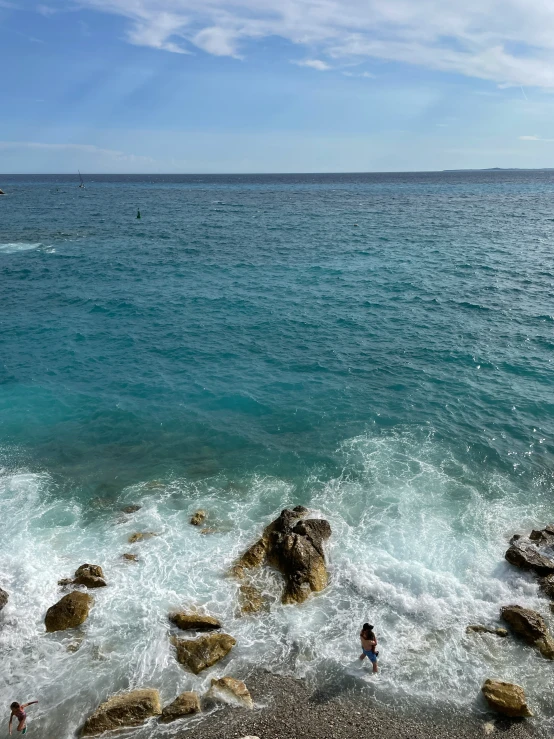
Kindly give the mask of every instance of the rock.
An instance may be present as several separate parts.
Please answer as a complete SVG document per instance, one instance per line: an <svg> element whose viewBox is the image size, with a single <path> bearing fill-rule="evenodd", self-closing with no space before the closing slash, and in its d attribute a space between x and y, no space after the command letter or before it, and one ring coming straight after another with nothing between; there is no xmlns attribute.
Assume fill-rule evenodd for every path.
<svg viewBox="0 0 554 739"><path fill-rule="evenodd" d="M554 574L546 577L541 580L539 587L542 593L547 597L554 600Z"/></svg>
<svg viewBox="0 0 554 739"><path fill-rule="evenodd" d="M66 578L58 581L58 585L65 587L72 585L81 585L90 588L106 587L106 583L103 572L101 567L97 565L83 564L76 570L74 579Z"/></svg>
<svg viewBox="0 0 554 739"><path fill-rule="evenodd" d="M242 584L239 591L239 596L240 610L242 614L247 614L259 612L264 608L264 600L262 594L259 589L252 585Z"/></svg>
<svg viewBox="0 0 554 739"><path fill-rule="evenodd" d="M104 578L104 574L101 566L86 563L82 565L75 571L74 576L79 577L84 575L89 576L100 578Z"/></svg>
<svg viewBox="0 0 554 739"><path fill-rule="evenodd" d="M207 512L201 509L196 511L190 519L190 523L195 526L199 526L203 524L207 516Z"/></svg>
<svg viewBox="0 0 554 739"><path fill-rule="evenodd" d="M554 524L550 524L541 530L533 530L528 538L520 535L514 535L510 541L510 546L505 555L506 560L515 566L532 570L538 574L543 575L554 574Z"/></svg>
<svg viewBox="0 0 554 739"><path fill-rule="evenodd" d="M512 630L520 636L527 643L537 648L543 656L549 659L554 659L554 640L551 635L542 616L538 612L515 605L511 605L501 608L501 617L511 626Z"/></svg>
<svg viewBox="0 0 554 739"><path fill-rule="evenodd" d="M221 623L217 618L204 614L196 612L190 612L182 611L180 612L175 612L169 615L169 620L180 629L183 630L209 631L221 628Z"/></svg>
<svg viewBox="0 0 554 739"><path fill-rule="evenodd" d="M495 729L495 726L493 722L485 722L483 725L483 730L485 734L485 735L489 735L493 733Z"/></svg>
<svg viewBox="0 0 554 739"><path fill-rule="evenodd" d="M146 540L151 538L157 536L157 534L153 532L138 532L133 534L128 538L128 542L132 544L137 542Z"/></svg>
<svg viewBox="0 0 554 739"><path fill-rule="evenodd" d="M527 717L533 715L527 705L524 689L518 685L495 680L487 679L481 688L484 696L491 708L505 715L512 717Z"/></svg>
<svg viewBox="0 0 554 739"><path fill-rule="evenodd" d="M176 658L179 663L187 666L194 674L198 674L203 670L213 665L227 655L236 643L234 638L226 634L219 633L206 635L195 639L188 640L172 637L171 642L176 648Z"/></svg>
<svg viewBox="0 0 554 739"><path fill-rule="evenodd" d="M82 735L89 736L100 734L106 731L111 731L122 728L139 726L151 717L161 715L162 711L159 693L153 689L142 689L114 696L99 706L96 710L85 722Z"/></svg>
<svg viewBox="0 0 554 739"><path fill-rule="evenodd" d="M207 695L208 698L236 705L250 709L254 706L252 698L246 686L242 681L229 677L224 677L219 679L215 678L211 679L211 687Z"/></svg>
<svg viewBox="0 0 554 739"><path fill-rule="evenodd" d="M0 589L0 611L4 608L8 601L9 597L8 593L1 588Z"/></svg>
<svg viewBox="0 0 554 739"><path fill-rule="evenodd" d="M82 624L87 619L91 605L94 603L93 598L89 594L77 591L75 591L66 595L54 605L49 608L45 617L45 623L47 632L52 632L74 628Z"/></svg>
<svg viewBox="0 0 554 739"><path fill-rule="evenodd" d="M134 513L141 509L142 505L138 505L134 504L136 505L130 505L124 506L121 510L123 513L130 514Z"/></svg>
<svg viewBox="0 0 554 739"><path fill-rule="evenodd" d="M292 510L284 509L276 520L266 527L261 538L245 552L232 569L233 575L243 578L246 570L257 567L266 562L280 571L285 576L285 586L282 598L283 603L300 603L306 600L312 592L319 592L328 585L328 575L324 559L323 542L331 536L331 528L327 521L316 519L299 520L307 510L300 506Z"/></svg>
<svg viewBox="0 0 554 739"><path fill-rule="evenodd" d="M135 554L129 553L124 553L123 555L122 553L122 558L128 561L132 561L137 562L139 557Z"/></svg>
<svg viewBox="0 0 554 739"><path fill-rule="evenodd" d="M480 633L488 633L496 635L500 637L508 637L508 631L503 628L497 628L489 627L477 624L472 624L467 627L466 630L467 633L475 632Z"/></svg>
<svg viewBox="0 0 554 739"><path fill-rule="evenodd" d="M200 701L197 692L183 692L170 704L164 707L160 719L161 723L168 723L178 719L201 711Z"/></svg>

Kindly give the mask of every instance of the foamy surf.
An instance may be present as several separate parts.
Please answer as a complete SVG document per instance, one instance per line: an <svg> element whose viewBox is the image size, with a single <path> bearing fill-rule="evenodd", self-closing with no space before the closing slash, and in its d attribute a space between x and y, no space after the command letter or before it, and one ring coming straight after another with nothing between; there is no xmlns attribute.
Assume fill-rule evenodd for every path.
<svg viewBox="0 0 554 739"><path fill-rule="evenodd" d="M0 481L3 516L12 523L0 546L0 580L11 598L2 614L0 684L0 701L39 699L41 704L30 717L44 736L70 737L97 704L119 690L156 686L167 703L184 690L207 691L212 675L246 677L251 668L263 665L278 673L308 678L315 686L324 679L358 679L371 684L378 699L398 705L413 699L428 707L480 710L479 688L488 676L522 683L540 722L553 721L550 697L554 686L551 663L516 640L464 633L468 623L496 624L501 606L514 602L540 610L553 625L532 577L510 567L503 558L510 533L546 520L548 514L507 479L496 476L477 481L451 458L447 449L430 437L422 442L408 433L386 437L358 437L343 444L344 470L335 480L319 482L316 475L305 485L313 492L299 501L293 485L278 479L253 475L242 479L231 495L227 478L214 477L192 483L183 479L151 482L128 488L115 506L93 511L77 499L60 499L55 481L46 474L4 474ZM282 508L299 503L309 506L329 519L334 533L328 550L331 584L325 591L301 606L280 605L281 577L268 569L255 575L270 611L244 618L238 614L238 583L227 575L230 565ZM200 605L221 619L225 630L237 639L237 646L223 663L195 677L178 666L169 643L167 613L176 607ZM44 634L44 611L61 597L57 580L70 575L83 561L101 564L109 587L92 592L96 602L86 623L78 632ZM367 669L357 670L358 632L365 619L376 625L382 670L376 681ZM192 511L204 507L215 533L203 535L188 522ZM167 727L152 725L137 731L136 737L172 735L183 728L181 723ZM127 540L137 530L158 534L133 546ZM133 502L143 506L138 512L127 516L118 509ZM138 563L121 560L124 551L138 554Z"/></svg>
<svg viewBox="0 0 554 739"><path fill-rule="evenodd" d="M7 254L13 254L37 249L43 245L39 242L37 243L15 242L11 242L7 243L0 243L0 253Z"/></svg>

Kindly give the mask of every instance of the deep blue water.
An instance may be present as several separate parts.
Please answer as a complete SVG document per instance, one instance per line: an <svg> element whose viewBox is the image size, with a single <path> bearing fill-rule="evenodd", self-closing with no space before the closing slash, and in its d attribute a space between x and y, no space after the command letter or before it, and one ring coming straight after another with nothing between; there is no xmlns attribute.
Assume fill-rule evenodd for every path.
<svg viewBox="0 0 554 739"><path fill-rule="evenodd" d="M460 680L472 699L482 675L493 669L522 679L514 665L525 658L534 704L548 703L539 686L547 681L526 652L481 656L460 656L454 643L442 638L428 647L441 610L462 625L485 610L490 621L506 598L517 596L536 604L534 583L502 564L506 538L516 529L554 519L554 387L551 374L554 354L554 172L467 172L459 173L257 176L87 176L84 191L68 176L1 176L0 219L0 450L6 515L30 506L42 512L20 543L24 550L43 535L42 558L63 526L90 548L90 536L109 526L106 509L136 498L162 523L174 509L183 512L181 526L199 501L218 511L222 521L242 529L198 557L231 558L285 503L305 503L323 512L341 534L333 545L334 586L319 600L336 630L337 645L322 655L314 641L313 656L343 670L347 659L340 623L344 606L356 625L370 602L379 614L394 673L382 691L399 695L445 687L445 658L462 660L450 688L452 701L460 701ZM30 590L37 585L21 560L28 556L6 544L0 575L15 592L19 580ZM104 674L95 691L82 697L83 711L131 679L122 669L118 683ZM412 687L422 656L407 664L404 645L418 642L429 660L425 687ZM45 677L3 675L6 685L47 690ZM77 718L52 719L44 708L44 726L71 732ZM24 637L33 643L42 618L38 605ZM276 629L290 629L289 610L275 606ZM43 594L45 604L55 601L57 571ZM15 629L4 637L6 649L25 643ZM278 650L267 658L278 668L286 658ZM115 540L88 557L108 557ZM29 609L14 593L11 608ZM475 601L460 618L460 602ZM367 580L356 580L369 562Z"/></svg>

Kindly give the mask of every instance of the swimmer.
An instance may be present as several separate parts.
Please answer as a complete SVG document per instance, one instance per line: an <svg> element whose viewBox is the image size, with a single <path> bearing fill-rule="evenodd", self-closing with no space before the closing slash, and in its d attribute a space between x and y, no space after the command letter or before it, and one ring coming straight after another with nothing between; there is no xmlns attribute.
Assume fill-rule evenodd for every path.
<svg viewBox="0 0 554 739"><path fill-rule="evenodd" d="M13 702L10 707L11 709L11 713L9 721L9 734L12 735L12 722L14 717L18 720L17 731L26 734L27 730L26 722L27 718L25 710L28 706L39 703L36 701L32 701L27 703L21 704L17 702Z"/></svg>

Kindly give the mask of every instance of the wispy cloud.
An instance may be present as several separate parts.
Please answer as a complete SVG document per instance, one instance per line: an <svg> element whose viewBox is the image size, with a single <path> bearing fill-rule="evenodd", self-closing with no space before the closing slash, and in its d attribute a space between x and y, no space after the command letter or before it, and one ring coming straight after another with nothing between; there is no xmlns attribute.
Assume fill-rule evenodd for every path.
<svg viewBox="0 0 554 739"><path fill-rule="evenodd" d="M542 138L536 135L523 135L519 137L519 140L526 141L551 142L554 142L554 138Z"/></svg>
<svg viewBox="0 0 554 739"><path fill-rule="evenodd" d="M554 3L550 0L502 0L467 0L458 3L441 0L110 0L109 0L79 0L80 6L123 16L130 22L127 31L129 42L183 54L193 46L215 55L239 56L246 53L248 41L276 36L309 50L316 57L312 60L333 66L335 59L342 63L372 58L419 65L429 69L465 75L513 86L536 86L554 89ZM56 0L69 8L71 0Z"/></svg>
<svg viewBox="0 0 554 739"><path fill-rule="evenodd" d="M375 79L376 75L366 71L357 73L358 72L347 71L343 71L342 75L349 77L357 77L362 78Z"/></svg>
<svg viewBox="0 0 554 739"><path fill-rule="evenodd" d="M25 149L30 150L38 150L56 152L73 152L82 154L106 156L115 161L119 162L140 163L138 162L150 163L156 161L149 157L128 154L121 151L103 148L88 144L60 143L52 143L21 141L0 141L0 150L8 151Z"/></svg>
<svg viewBox="0 0 554 739"><path fill-rule="evenodd" d="M331 66L327 63L321 60L317 59L308 59L304 60L294 61L293 63L299 66L309 67L319 71L326 71L331 69Z"/></svg>

